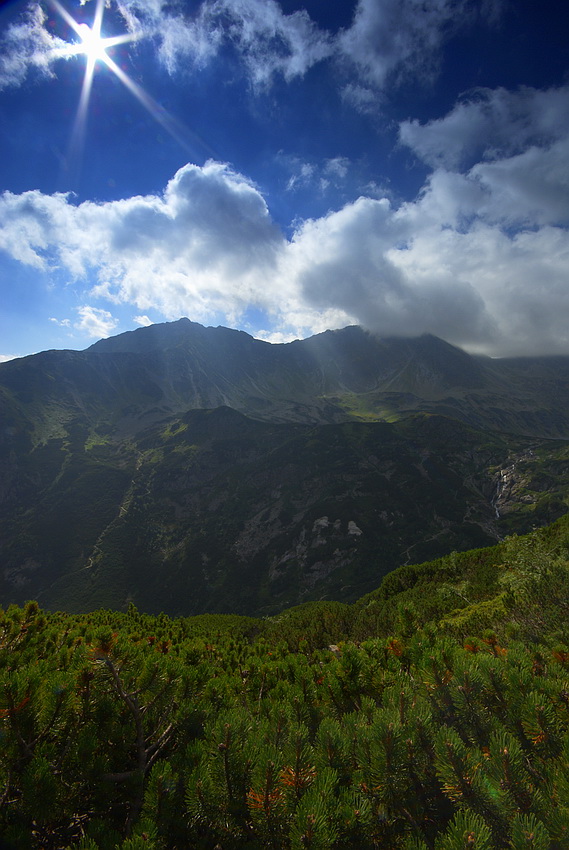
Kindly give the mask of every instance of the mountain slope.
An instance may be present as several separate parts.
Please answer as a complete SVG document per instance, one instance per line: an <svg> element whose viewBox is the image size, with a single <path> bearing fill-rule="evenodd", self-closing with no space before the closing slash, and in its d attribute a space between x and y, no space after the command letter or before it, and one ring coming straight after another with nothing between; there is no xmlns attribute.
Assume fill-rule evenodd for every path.
<svg viewBox="0 0 569 850"><path fill-rule="evenodd" d="M226 405L258 419L285 422L338 422L353 418L392 419L413 412L439 412L478 427L542 437L569 438L569 357L498 360L472 356L429 335L414 339L379 339L355 326L282 345L271 345L227 328L206 328L185 319L176 322L143 328L101 341L82 352L46 352L0 365L0 397L3 415L13 430L28 430L32 443L63 435L67 423L78 417L92 429L115 434L137 431L162 418L191 409L207 409Z"/></svg>
<svg viewBox="0 0 569 850"><path fill-rule="evenodd" d="M48 352L0 365L0 528L1 598L4 603L38 597L46 607L74 609L123 606L131 599L147 610L188 614L206 610L268 613L308 599L331 598L351 600L377 585L381 576L398 565L493 542L512 530L521 532L555 519L566 511L569 448L559 437L569 434L568 358L497 361L473 357L435 338L380 340L354 326L285 345L269 345L243 333L182 320L104 339L84 352Z"/></svg>
<svg viewBox="0 0 569 850"><path fill-rule="evenodd" d="M85 441L86 431L77 426L66 440L53 440L28 455L27 487L14 507L0 513L0 535L4 579L1 598L20 602L34 595L47 607L78 611L100 607L121 607L131 600L145 610L175 614L207 611L269 613L312 598L356 599L400 563L421 561L450 551L491 544L508 530L521 530L553 519L565 511L563 496L569 471L559 463L562 446L529 449L527 441L490 437L450 419L420 415L398 423L344 423L314 426L256 422L224 406L211 411L194 410L119 443ZM530 476L542 474L545 464L558 466L560 477L551 491L530 493ZM519 481L511 471L508 486L501 487L502 460L516 449L526 465Z"/></svg>

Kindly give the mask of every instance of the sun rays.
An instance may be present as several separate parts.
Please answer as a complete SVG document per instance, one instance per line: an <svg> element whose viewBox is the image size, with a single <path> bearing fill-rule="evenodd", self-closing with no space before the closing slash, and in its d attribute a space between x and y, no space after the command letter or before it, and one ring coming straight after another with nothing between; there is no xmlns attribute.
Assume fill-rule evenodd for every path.
<svg viewBox="0 0 569 850"><path fill-rule="evenodd" d="M51 0L52 4L60 15L79 37L80 41L69 44L57 51L61 57L66 58L78 55L85 55L87 60L84 81L84 87L90 88L97 60L101 62L114 71L116 65L106 51L112 47L129 42L135 41L138 36L134 33L125 33L107 38L102 35L102 28L105 0L96 0L96 5L93 23L91 27L84 23L78 23L58 0Z"/></svg>
<svg viewBox="0 0 569 850"><path fill-rule="evenodd" d="M67 59L79 56L85 56L85 68L78 107L71 137L68 159L68 167L77 166L81 158L85 140L88 111L94 77L98 64L111 71L149 113L185 150L192 151L195 147L196 140L201 146L208 146L181 122L176 119L160 104L156 101L118 65L108 52L111 48L139 40L143 36L139 33L130 32L108 37L103 35L103 23L105 8L105 0L96 0L95 14L91 26L78 22L58 0L51 0L52 5L78 37L78 41L66 44L57 49L57 58Z"/></svg>
<svg viewBox="0 0 569 850"><path fill-rule="evenodd" d="M133 33L125 33L110 37L103 36L102 29L105 5L105 0L97 0L92 26L78 22L58 0L51 0L52 6L80 39L57 49L58 58L68 59L77 56L84 56L86 60L81 92L71 137L68 156L68 167L75 168L81 158L85 137L88 110L94 76L97 63L104 65L124 82L125 75L107 52L112 47L137 40L137 35Z"/></svg>

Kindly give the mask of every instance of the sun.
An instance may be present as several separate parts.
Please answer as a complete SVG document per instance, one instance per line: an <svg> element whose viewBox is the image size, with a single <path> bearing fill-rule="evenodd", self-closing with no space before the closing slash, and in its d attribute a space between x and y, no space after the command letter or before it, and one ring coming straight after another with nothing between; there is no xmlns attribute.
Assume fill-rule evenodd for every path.
<svg viewBox="0 0 569 850"><path fill-rule="evenodd" d="M57 49L57 57L64 59L84 56L86 61L81 92L70 143L69 156L71 160L80 159L86 132L87 115L93 80L97 65L104 65L130 88L131 81L111 57L107 51L114 46L134 41L137 35L131 33L124 33L120 35L108 37L103 36L102 29L105 6L105 0L96 0L94 16L91 26L78 22L58 0L50 1L59 14L78 37L76 41L66 43Z"/></svg>
<svg viewBox="0 0 569 850"><path fill-rule="evenodd" d="M93 81L97 66L103 66L118 78L121 82L159 124L184 148L193 149L194 134L168 113L166 109L158 103L116 63L108 51L113 47L137 40L144 37L143 32L127 32L113 36L103 36L103 20L107 0L96 0L92 25L77 21L61 3L60 0L49 0L53 6L77 37L76 41L62 43L54 52L54 58L69 59L76 57L85 57L85 67L80 97L75 118L69 149L69 160L80 160L87 128L87 116Z"/></svg>
<svg viewBox="0 0 569 850"><path fill-rule="evenodd" d="M116 73L115 64L106 51L114 46L135 40L136 36L132 33L124 33L118 36L106 37L102 36L102 28L104 9L104 0L97 0L93 22L91 26L85 23L79 23L61 4L58 0L51 0L54 6L61 16L81 40L66 45L58 52L64 59L79 55L85 55L87 62L86 77L93 74L95 64L99 61L105 64Z"/></svg>
<svg viewBox="0 0 569 850"><path fill-rule="evenodd" d="M98 60L105 62L108 57L105 50L111 45L106 43L115 40L102 38L100 34L86 24L82 23L76 28L81 39L81 44L79 45L81 52L85 54L89 62L95 63Z"/></svg>

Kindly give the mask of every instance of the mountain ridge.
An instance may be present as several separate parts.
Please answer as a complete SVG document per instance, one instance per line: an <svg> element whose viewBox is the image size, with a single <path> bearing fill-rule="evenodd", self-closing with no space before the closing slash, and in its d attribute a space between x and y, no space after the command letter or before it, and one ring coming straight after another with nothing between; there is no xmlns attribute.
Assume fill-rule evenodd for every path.
<svg viewBox="0 0 569 850"><path fill-rule="evenodd" d="M379 338L355 325L289 343L273 344L258 340L241 331L224 328L207 328L183 318L175 322L141 328L97 342L84 351L45 352L0 365L0 389L26 404L37 393L65 406L76 405L96 427L97 414L106 427L117 427L122 416L128 429L148 423L193 407L210 408L225 404L256 418L275 421L321 422L346 421L355 418L387 420L414 412L439 412L478 427L540 437L569 438L569 357L541 358L512 358L497 360L469 354L429 334L415 338ZM100 380L95 401L88 391ZM105 421L106 408L113 407L111 421Z"/></svg>
<svg viewBox="0 0 569 850"><path fill-rule="evenodd" d="M376 586L383 575L401 564L442 556L451 551L493 544L503 536L549 523L566 512L569 477L569 358L505 363L472 356L434 337L379 339L356 325L290 343L271 345L241 332L182 321L132 331L100 342L83 351L46 352L0 365L0 600L20 603L33 596L47 607L78 611L101 607L124 607L130 600L146 610L185 614L210 610L270 614L289 605L320 598L352 600Z"/></svg>

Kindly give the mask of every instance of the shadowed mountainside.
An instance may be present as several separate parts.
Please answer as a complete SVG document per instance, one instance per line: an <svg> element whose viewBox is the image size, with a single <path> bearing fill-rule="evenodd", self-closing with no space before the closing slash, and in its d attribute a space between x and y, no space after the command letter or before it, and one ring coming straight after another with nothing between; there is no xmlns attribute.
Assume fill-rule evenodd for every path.
<svg viewBox="0 0 569 850"><path fill-rule="evenodd" d="M379 339L356 326L328 332L303 340L277 346L251 338L247 333L221 328L207 328L183 318L177 322L147 327L98 342L85 351L50 351L1 364L0 379L4 416L32 420L36 440L57 436L59 426L81 415L91 427L133 431L174 413L197 408L209 409L225 405L258 419L282 422L331 422L357 418L369 420L393 419L411 412L439 412L478 427L541 437L569 438L569 357L494 360L470 355L428 334L417 339Z"/></svg>
<svg viewBox="0 0 569 850"><path fill-rule="evenodd" d="M3 603L37 597L47 607L71 610L122 606L132 599L144 610L184 614L208 610L271 613L286 605L319 598L353 600L373 587L393 567L493 542L511 531L526 531L564 514L569 458L565 437L569 437L569 357L497 361L470 355L434 337L380 340L355 326L284 345L272 345L226 328L206 328L185 320L148 327L99 342L82 352L52 351L1 364L0 499L1 592Z"/></svg>

